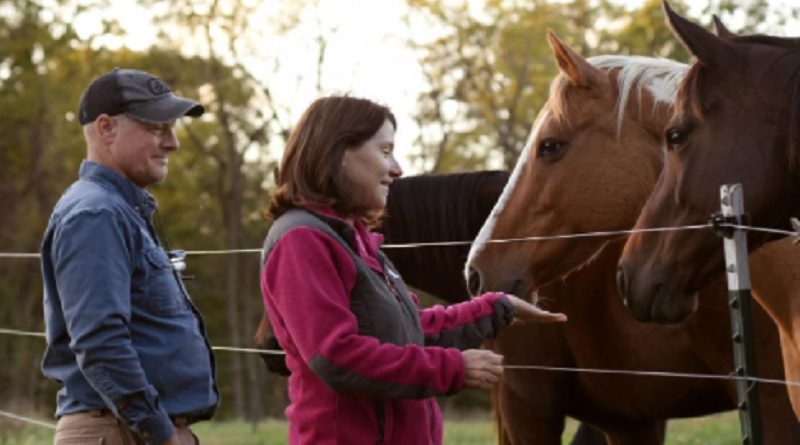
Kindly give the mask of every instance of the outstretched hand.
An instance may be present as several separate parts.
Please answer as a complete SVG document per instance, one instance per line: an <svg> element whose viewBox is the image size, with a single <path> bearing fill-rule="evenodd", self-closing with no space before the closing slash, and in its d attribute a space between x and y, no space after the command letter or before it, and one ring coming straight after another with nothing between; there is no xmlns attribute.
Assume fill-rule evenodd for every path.
<svg viewBox="0 0 800 445"><path fill-rule="evenodd" d="M529 323L538 322L563 322L567 321L567 316L562 313L554 313L540 308L533 304L511 294L505 294L505 295L517 310L515 317L521 321Z"/></svg>

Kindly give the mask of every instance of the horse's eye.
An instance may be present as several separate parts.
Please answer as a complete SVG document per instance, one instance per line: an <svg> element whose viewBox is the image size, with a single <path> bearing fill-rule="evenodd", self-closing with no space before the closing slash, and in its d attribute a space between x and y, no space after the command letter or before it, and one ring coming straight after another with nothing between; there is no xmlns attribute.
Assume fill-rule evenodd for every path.
<svg viewBox="0 0 800 445"><path fill-rule="evenodd" d="M672 127L667 129L664 135L664 138L667 145L667 150L675 150L680 148L686 143L688 132L681 129L677 127Z"/></svg>
<svg viewBox="0 0 800 445"><path fill-rule="evenodd" d="M537 157L546 159L553 160L561 155L566 144L564 141L548 138L540 140L537 150Z"/></svg>

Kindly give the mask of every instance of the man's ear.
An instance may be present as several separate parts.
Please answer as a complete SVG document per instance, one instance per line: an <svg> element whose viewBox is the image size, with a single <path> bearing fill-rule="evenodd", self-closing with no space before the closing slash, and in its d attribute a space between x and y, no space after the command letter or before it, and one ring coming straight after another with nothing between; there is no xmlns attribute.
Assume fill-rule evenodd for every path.
<svg viewBox="0 0 800 445"><path fill-rule="evenodd" d="M103 142L104 145L110 145L114 140L117 134L118 127L118 123L116 119L106 114L101 114L94 122L94 130L99 140Z"/></svg>

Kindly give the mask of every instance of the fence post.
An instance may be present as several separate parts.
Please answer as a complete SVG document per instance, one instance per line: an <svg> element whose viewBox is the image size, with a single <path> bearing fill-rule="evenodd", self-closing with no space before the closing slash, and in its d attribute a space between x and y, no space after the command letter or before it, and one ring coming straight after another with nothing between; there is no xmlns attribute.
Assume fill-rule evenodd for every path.
<svg viewBox="0 0 800 445"><path fill-rule="evenodd" d="M736 375L741 377L756 376L756 362L753 341L754 336L752 320L750 284L746 231L740 229L722 230L729 296L729 300ZM757 383L738 379L736 383L742 442L746 445L762 445L762 422ZM742 184L722 185L720 189L722 221L739 225L743 225L744 210Z"/></svg>

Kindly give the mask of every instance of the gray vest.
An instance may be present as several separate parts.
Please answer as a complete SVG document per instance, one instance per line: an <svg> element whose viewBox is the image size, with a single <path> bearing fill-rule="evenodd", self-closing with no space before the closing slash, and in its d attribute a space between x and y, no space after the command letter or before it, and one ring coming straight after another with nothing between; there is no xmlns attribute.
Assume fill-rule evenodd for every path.
<svg viewBox="0 0 800 445"><path fill-rule="evenodd" d="M392 343L400 346L410 344L424 345L424 335L422 331L417 308L405 284L394 266L382 252L377 251L377 257L384 269L384 274L369 268L357 253L354 229L342 221L311 213L301 209L292 209L279 217L271 226L265 241L262 253L262 266L265 262L271 251L285 233L294 228L307 227L323 232L341 244L348 252L356 268L356 280L350 295L350 308L357 318L359 334L377 338L382 343Z"/></svg>

